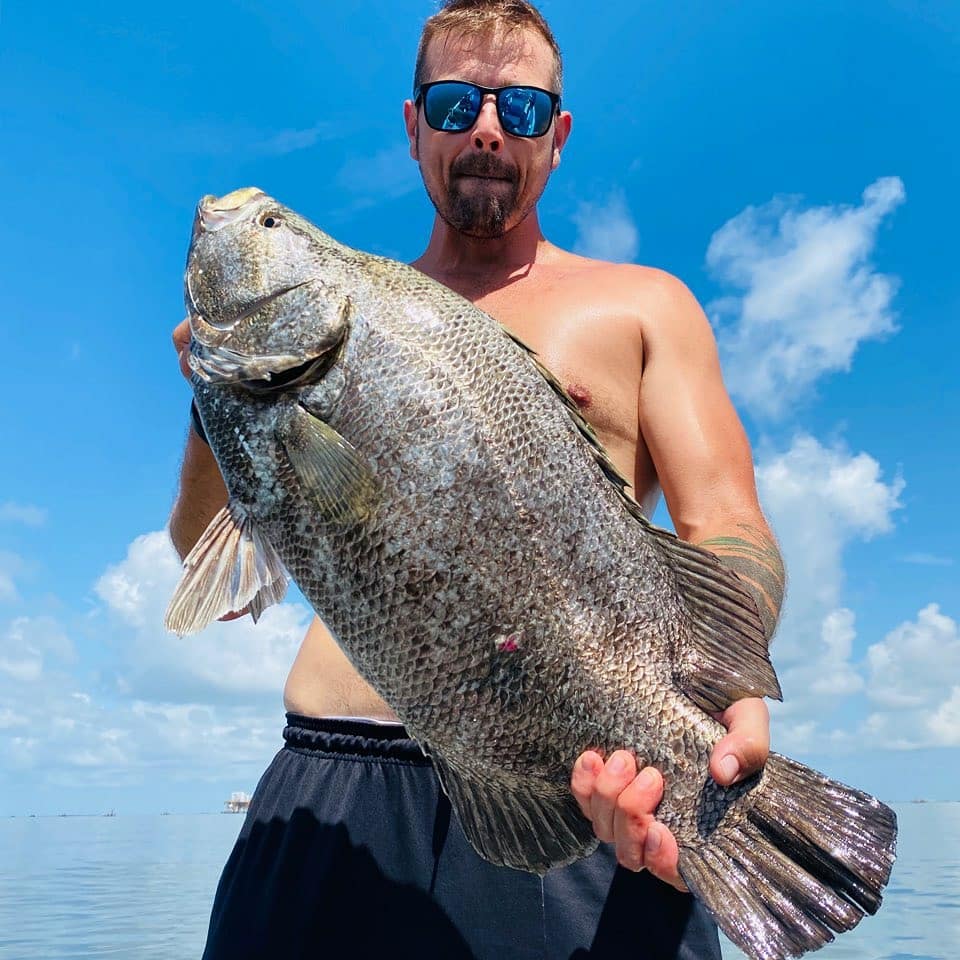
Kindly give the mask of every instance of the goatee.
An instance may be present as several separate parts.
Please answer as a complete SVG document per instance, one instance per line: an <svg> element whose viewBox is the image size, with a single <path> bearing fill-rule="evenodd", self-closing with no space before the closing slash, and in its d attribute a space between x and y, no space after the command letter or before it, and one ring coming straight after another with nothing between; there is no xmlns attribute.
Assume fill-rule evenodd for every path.
<svg viewBox="0 0 960 960"><path fill-rule="evenodd" d="M519 175L515 167L490 154L471 154L458 159L451 167L449 191L444 204L433 202L441 216L453 229L466 235L483 239L498 238L504 235L507 223L517 206L519 190ZM465 177L486 178L490 183L484 187L482 180L463 181Z"/></svg>

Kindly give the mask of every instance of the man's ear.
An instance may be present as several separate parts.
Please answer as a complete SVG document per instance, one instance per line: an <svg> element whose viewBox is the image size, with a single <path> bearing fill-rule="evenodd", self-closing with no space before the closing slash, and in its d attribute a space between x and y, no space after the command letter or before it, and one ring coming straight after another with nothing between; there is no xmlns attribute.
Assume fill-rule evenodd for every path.
<svg viewBox="0 0 960 960"><path fill-rule="evenodd" d="M555 170L559 165L562 150L570 134L572 127L572 114L568 111L561 111L556 118L554 126L553 155L551 169Z"/></svg>
<svg viewBox="0 0 960 960"><path fill-rule="evenodd" d="M411 158L416 161L419 161L417 142L418 110L416 106L412 100L405 100L403 107L404 123L409 144L409 150Z"/></svg>

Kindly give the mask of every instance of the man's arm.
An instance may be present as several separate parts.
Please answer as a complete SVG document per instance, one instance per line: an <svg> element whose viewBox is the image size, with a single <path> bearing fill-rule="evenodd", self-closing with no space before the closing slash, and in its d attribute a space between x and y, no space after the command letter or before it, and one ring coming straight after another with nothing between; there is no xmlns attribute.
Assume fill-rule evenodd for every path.
<svg viewBox="0 0 960 960"><path fill-rule="evenodd" d="M644 356L638 411L638 427L649 450L678 536L718 553L721 563L737 573L756 602L769 642L778 617L784 589L784 571L778 548L758 503L750 445L724 386L715 341L707 319L691 293L676 279L663 273L645 296L641 326ZM647 867L658 877L683 889L677 869L678 846L670 831L655 821L653 814L663 792L663 777L651 767L637 773L633 755L620 750L605 760L592 751L580 756L571 779L571 789L600 839L616 843L618 861L632 870ZM769 748L769 716L763 700L753 698L734 703L718 717L729 731L714 748L709 768L716 781L727 786L758 770L766 760Z"/></svg>
<svg viewBox="0 0 960 960"><path fill-rule="evenodd" d="M210 448L190 425L181 472L178 494L172 510L169 522L170 537L181 558L186 556L199 539L214 516L227 502L228 494L219 468ZM189 380L190 372L187 360L190 337L189 321L183 320L173 331L172 340L180 362L181 373Z"/></svg>

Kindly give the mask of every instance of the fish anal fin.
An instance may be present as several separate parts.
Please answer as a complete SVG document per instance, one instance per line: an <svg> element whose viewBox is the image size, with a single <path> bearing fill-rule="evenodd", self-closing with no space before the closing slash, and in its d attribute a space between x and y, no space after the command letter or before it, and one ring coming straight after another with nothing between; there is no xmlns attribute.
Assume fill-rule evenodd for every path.
<svg viewBox="0 0 960 960"><path fill-rule="evenodd" d="M592 852L598 844L591 824L583 815L568 787L564 783L553 787L536 780L524 781L518 778L508 783L478 777L447 762L443 756L425 747L433 762L441 782L468 840L480 855L492 863L541 874L554 867L568 864Z"/></svg>
<svg viewBox="0 0 960 960"><path fill-rule="evenodd" d="M180 636L198 632L225 614L249 608L256 621L265 607L282 599L286 591L288 578L276 551L242 507L232 500L217 513L183 563L184 572L169 603L165 618L165 627Z"/></svg>

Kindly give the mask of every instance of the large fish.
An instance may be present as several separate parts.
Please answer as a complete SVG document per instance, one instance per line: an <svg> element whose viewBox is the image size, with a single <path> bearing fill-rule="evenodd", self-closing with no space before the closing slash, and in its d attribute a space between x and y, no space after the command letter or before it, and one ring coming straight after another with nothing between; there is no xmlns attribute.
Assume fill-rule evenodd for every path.
<svg viewBox="0 0 960 960"><path fill-rule="evenodd" d="M431 756L467 836L481 855L496 863L541 873L590 853L598 842L568 789L571 767L583 749L627 749L665 775L659 817L678 838L680 874L733 941L756 960L777 960L817 948L877 909L893 863L897 821L883 803L774 753L761 773L728 789L714 784L707 761L723 729L709 714L742 697L780 696L755 604L713 555L649 524L570 400L529 352L480 309L408 266L347 248L259 190L251 188L200 201L185 275L195 402L231 497L190 554L166 620L177 633L194 632L228 611L249 606L254 615L283 596L288 571L356 666Z"/></svg>

